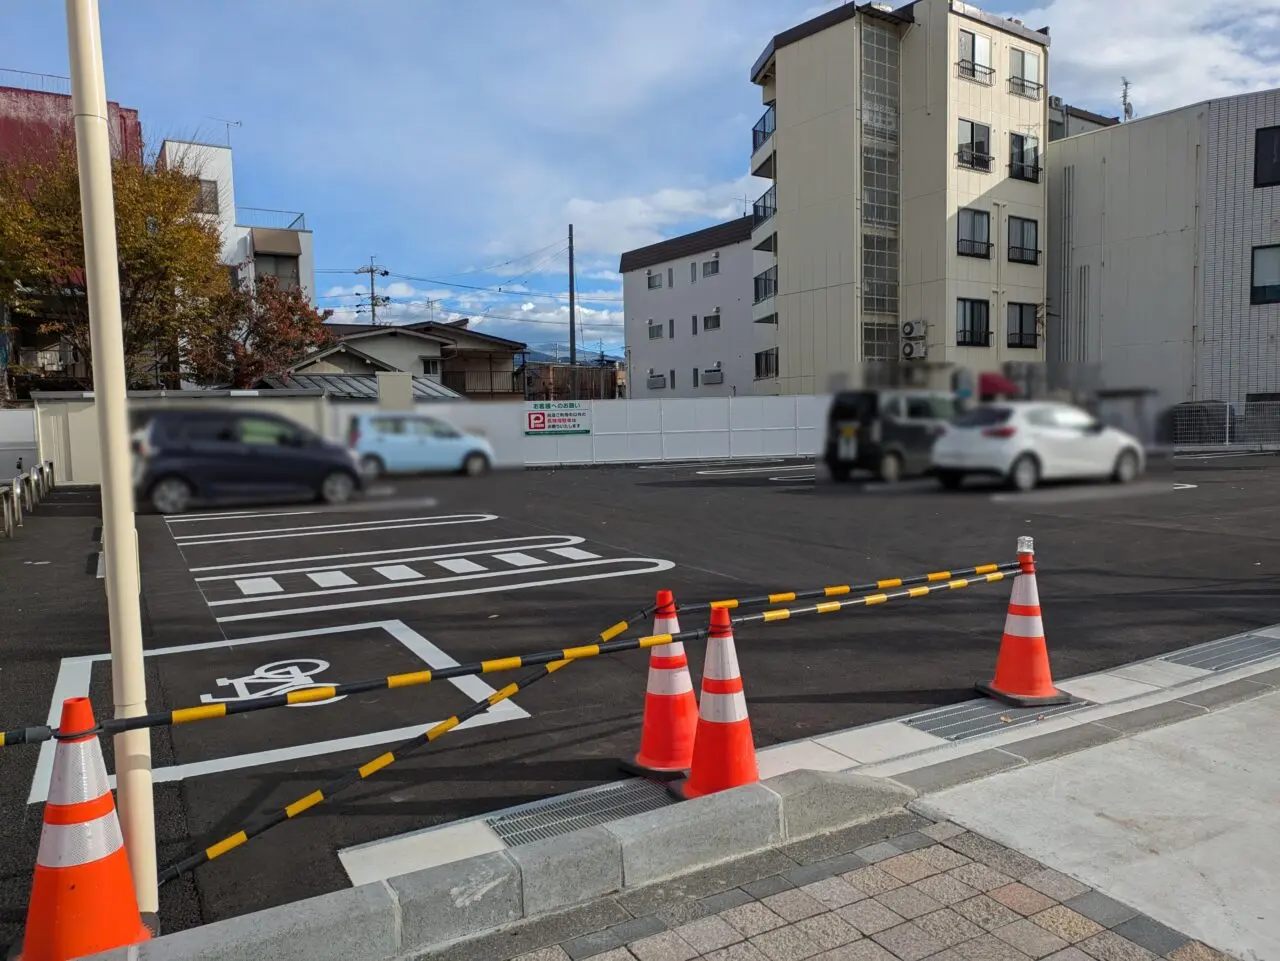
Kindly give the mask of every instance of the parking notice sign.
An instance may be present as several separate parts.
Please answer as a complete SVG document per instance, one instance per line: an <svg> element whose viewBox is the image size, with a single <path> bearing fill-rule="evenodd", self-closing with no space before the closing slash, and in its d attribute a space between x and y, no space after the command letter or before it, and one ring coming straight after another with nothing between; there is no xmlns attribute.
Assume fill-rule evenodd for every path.
<svg viewBox="0 0 1280 961"><path fill-rule="evenodd" d="M591 434L590 404L585 401L536 401L526 403L526 435L542 435Z"/></svg>

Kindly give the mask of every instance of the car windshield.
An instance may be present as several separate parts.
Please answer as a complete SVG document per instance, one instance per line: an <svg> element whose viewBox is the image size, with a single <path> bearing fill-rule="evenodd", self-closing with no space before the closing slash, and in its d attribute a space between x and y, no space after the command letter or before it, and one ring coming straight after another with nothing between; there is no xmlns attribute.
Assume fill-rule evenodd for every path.
<svg viewBox="0 0 1280 961"><path fill-rule="evenodd" d="M945 395L930 395L926 396L908 396L906 400L907 416L911 419L924 419L951 420L956 414L954 399Z"/></svg>
<svg viewBox="0 0 1280 961"><path fill-rule="evenodd" d="M952 421L953 426L961 428L983 428L999 425L1008 421L1012 416L1013 412L1012 408L996 406L980 406L957 414Z"/></svg>
<svg viewBox="0 0 1280 961"><path fill-rule="evenodd" d="M867 420L872 418L876 415L878 404L878 397L873 391L860 391L843 393L836 396L832 404L830 415L831 421L844 420Z"/></svg>

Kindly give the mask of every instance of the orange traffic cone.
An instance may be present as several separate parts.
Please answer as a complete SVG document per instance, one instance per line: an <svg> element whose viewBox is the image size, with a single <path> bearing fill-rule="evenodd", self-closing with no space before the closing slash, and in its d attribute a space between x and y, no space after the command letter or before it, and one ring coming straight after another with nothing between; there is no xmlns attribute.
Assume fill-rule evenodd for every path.
<svg viewBox="0 0 1280 961"><path fill-rule="evenodd" d="M135 896L131 873L97 734L91 733L57 742L21 953L19 961L66 961L150 940L151 934L144 925ZM96 726L89 698L79 697L64 701L60 725L61 732L92 732Z"/></svg>
<svg viewBox="0 0 1280 961"><path fill-rule="evenodd" d="M675 787L680 797L690 799L759 781L759 775L754 744L728 610L713 607L701 691L699 718L689 778Z"/></svg>
<svg viewBox="0 0 1280 961"><path fill-rule="evenodd" d="M978 683L977 691L1014 707L1034 707L1067 704L1075 700L1072 696L1055 688L1052 678L1035 575L1033 538L1024 536L1018 539L1017 552L1022 571L1014 580L994 678L990 683Z"/></svg>
<svg viewBox="0 0 1280 961"><path fill-rule="evenodd" d="M623 762L622 767L630 772L667 781L690 769L698 720L698 707L683 642L675 642L652 648L648 677L640 749L633 762ZM653 629L653 635L676 634L680 631L673 594L666 589L657 593L657 608Z"/></svg>

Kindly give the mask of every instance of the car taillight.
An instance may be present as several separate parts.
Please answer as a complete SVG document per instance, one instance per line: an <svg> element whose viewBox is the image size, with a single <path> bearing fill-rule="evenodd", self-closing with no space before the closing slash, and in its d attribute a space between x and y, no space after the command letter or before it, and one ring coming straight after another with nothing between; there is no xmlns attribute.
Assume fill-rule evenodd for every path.
<svg viewBox="0 0 1280 961"><path fill-rule="evenodd" d="M353 429L350 434L349 442L348 446L353 447L358 445L360 438L360 431L357 429Z"/></svg>
<svg viewBox="0 0 1280 961"><path fill-rule="evenodd" d="M987 428L982 431L982 436L993 438L1008 438L1013 436L1016 432L1016 428L1011 426L1003 426L999 427Z"/></svg>

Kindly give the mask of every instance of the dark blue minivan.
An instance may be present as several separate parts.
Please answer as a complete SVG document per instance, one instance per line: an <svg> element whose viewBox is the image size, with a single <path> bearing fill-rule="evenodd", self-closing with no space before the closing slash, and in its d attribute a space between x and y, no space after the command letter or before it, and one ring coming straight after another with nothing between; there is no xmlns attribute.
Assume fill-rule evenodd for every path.
<svg viewBox="0 0 1280 961"><path fill-rule="evenodd" d="M227 410L174 409L146 412L132 435L134 488L137 501L162 514L181 514L194 504L315 499L332 504L345 503L365 486L354 455L350 451L281 416L265 412L239 412Z"/></svg>

